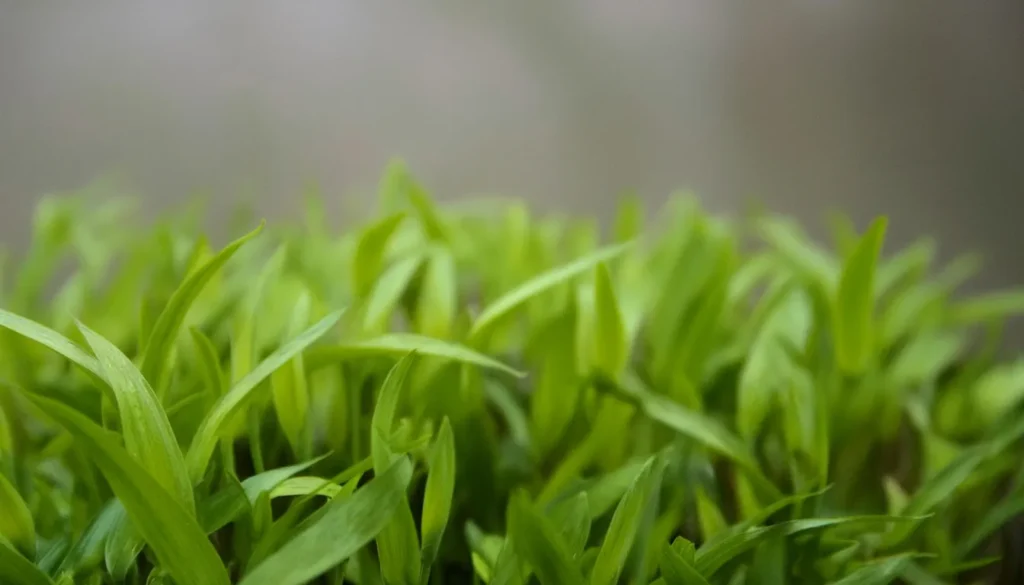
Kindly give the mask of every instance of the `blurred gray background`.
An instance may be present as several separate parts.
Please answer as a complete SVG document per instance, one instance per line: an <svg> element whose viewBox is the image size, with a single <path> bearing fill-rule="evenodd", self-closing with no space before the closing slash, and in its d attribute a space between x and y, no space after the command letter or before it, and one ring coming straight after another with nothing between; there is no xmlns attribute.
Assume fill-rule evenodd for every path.
<svg viewBox="0 0 1024 585"><path fill-rule="evenodd" d="M317 180L339 216L365 208L387 159L399 154L441 199L484 192L528 197L541 209L591 211L606 217L618 193L630 188L657 203L675 188L691 188L714 210L736 211L752 200L822 226L825 211L842 208L862 222L874 214L889 213L897 240L927 233L942 237L947 250L979 250L989 257L988 285L1024 280L1018 236L1024 191L1024 3L1019 0L820 0L767 2L675 0L372 1L69 2L0 0L0 190L4 244L17 248L25 241L33 202L47 191L79 188L103 173L118 173L143 195L150 215L200 190L210 194L215 218L246 199L269 217L294 214L304 183Z"/></svg>

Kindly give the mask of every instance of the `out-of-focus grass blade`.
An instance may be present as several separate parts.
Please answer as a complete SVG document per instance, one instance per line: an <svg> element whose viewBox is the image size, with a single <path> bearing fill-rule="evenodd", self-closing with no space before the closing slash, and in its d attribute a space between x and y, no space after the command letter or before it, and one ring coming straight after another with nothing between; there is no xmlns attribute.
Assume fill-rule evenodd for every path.
<svg viewBox="0 0 1024 585"><path fill-rule="evenodd" d="M351 266L353 288L357 297L363 297L369 293L380 272L385 251L392 235L405 218L405 213L400 212L383 217L364 229L357 243Z"/></svg>
<svg viewBox="0 0 1024 585"><path fill-rule="evenodd" d="M465 346L420 335L407 333L389 333L365 340L336 345L326 345L312 349L306 357L309 369L315 369L325 364L362 356L400 356L413 352L422 355L446 359L501 371L522 378L525 374L481 353L472 350Z"/></svg>
<svg viewBox="0 0 1024 585"><path fill-rule="evenodd" d="M885 235L887 218L881 217L874 221L860 240L843 267L836 294L834 310L836 358L839 365L846 373L857 374L865 369L872 355L875 342L875 317L874 313L875 297L875 273Z"/></svg>
<svg viewBox="0 0 1024 585"><path fill-rule="evenodd" d="M155 479L190 513L194 513L194 498L184 459L170 424L158 398L144 377L127 356L107 340L79 322L79 329L97 357L104 376L112 389L118 406L126 450Z"/></svg>
<svg viewBox="0 0 1024 585"><path fill-rule="evenodd" d="M809 240L795 224L778 217L765 217L759 223L758 227L762 236L801 277L824 291L829 290L833 284L839 271L834 259Z"/></svg>
<svg viewBox="0 0 1024 585"><path fill-rule="evenodd" d="M402 458L349 497L335 498L318 518L247 574L239 585L298 585L309 581L347 559L377 536L403 501L406 489L411 478L412 466L407 458Z"/></svg>
<svg viewBox="0 0 1024 585"><path fill-rule="evenodd" d="M910 553L886 558L863 565L841 579L835 581L830 585L887 585L897 579L914 557Z"/></svg>
<svg viewBox="0 0 1024 585"><path fill-rule="evenodd" d="M53 582L47 574L36 566L30 561L5 544L0 541L0 581L6 585L53 585Z"/></svg>
<svg viewBox="0 0 1024 585"><path fill-rule="evenodd" d="M570 553L564 541L548 520L534 509L523 493L517 493L510 503L508 523L509 536L513 539L515 549L531 567L543 585L582 585L584 580L579 568L572 562Z"/></svg>
<svg viewBox="0 0 1024 585"><path fill-rule="evenodd" d="M103 429L82 415L56 401L30 394L24 395L50 417L57 421L76 438L76 445L86 453L99 468L133 520L133 524L156 554L160 563L180 585L230 585L228 575L216 551L191 513L184 508L120 446L117 435Z"/></svg>
<svg viewBox="0 0 1024 585"><path fill-rule="evenodd" d="M134 566L135 562L145 545L144 537L135 529L127 511L119 501L115 503L111 521L113 525L104 543L104 559L107 572L116 580L124 580Z"/></svg>
<svg viewBox="0 0 1024 585"><path fill-rule="evenodd" d="M593 364L598 371L614 380L625 366L628 359L628 342L621 312L616 296L610 273L605 263L601 262L596 266L594 286L594 327L592 340Z"/></svg>
<svg viewBox="0 0 1024 585"><path fill-rule="evenodd" d="M1018 490L1018 492L1003 500L987 511L981 519L975 523L971 531L958 543L954 557L958 559L964 559L990 536L1014 518L1024 513L1024 490Z"/></svg>
<svg viewBox="0 0 1024 585"><path fill-rule="evenodd" d="M725 531L728 525L721 511L716 503L711 499L703 488L698 486L696 492L696 504L698 520L703 538L705 542L709 541Z"/></svg>
<svg viewBox="0 0 1024 585"><path fill-rule="evenodd" d="M484 332L524 303L544 292L568 281L592 268L599 263L609 261L627 251L633 242L629 242L600 249L570 263L538 275L498 298L481 311L472 326L469 335L471 339L479 339Z"/></svg>
<svg viewBox="0 0 1024 585"><path fill-rule="evenodd" d="M343 488L337 484L323 478L310 476L296 476L285 480L276 486L270 493L270 498L316 495L320 495L332 499L336 497L342 493Z"/></svg>
<svg viewBox="0 0 1024 585"><path fill-rule="evenodd" d="M34 558L36 551L36 537L34 521L31 512L15 488L4 475L0 473L0 525L0 536L4 537L28 558Z"/></svg>
<svg viewBox="0 0 1024 585"><path fill-rule="evenodd" d="M212 408L200 424L194 436L186 458L191 480L196 483L202 478L223 427L245 403L252 393L265 379L322 336L336 324L344 311L337 311L330 314L303 332L280 347L234 385Z"/></svg>
<svg viewBox="0 0 1024 585"><path fill-rule="evenodd" d="M414 254L393 263L376 282L369 294L363 313L363 326L366 331L375 332L385 330L396 306L425 259L423 254Z"/></svg>
<svg viewBox="0 0 1024 585"><path fill-rule="evenodd" d="M416 329L420 334L439 339L450 338L451 330L458 307L458 292L454 257L446 248L437 247L429 254L421 283L415 313Z"/></svg>
<svg viewBox="0 0 1024 585"><path fill-rule="evenodd" d="M298 457L305 457L307 453L305 434L310 405L310 398L303 358L301 352L286 364L271 375L272 398L276 415L282 431ZM295 336L308 324L311 301L309 295L304 292L295 303L289 328L289 336Z"/></svg>
<svg viewBox="0 0 1024 585"><path fill-rule="evenodd" d="M118 525L117 520L119 513L123 508L116 499L112 499L99 513L84 531L61 562L56 572L58 574L68 571L79 571L93 567L99 563L103 557L105 541Z"/></svg>
<svg viewBox="0 0 1024 585"><path fill-rule="evenodd" d="M1012 290L978 295L968 300L957 303L950 310L950 320L955 324L965 325L969 324L984 323L1024 314L1024 291L1018 290Z"/></svg>
<svg viewBox="0 0 1024 585"><path fill-rule="evenodd" d="M98 361L79 346L59 333L43 325L0 308L0 326L1 326L38 343L60 354L99 380L104 380Z"/></svg>
<svg viewBox="0 0 1024 585"><path fill-rule="evenodd" d="M264 229L264 221L256 229L231 243L203 265L191 273L174 293L156 321L145 345L140 369L146 380L158 388L162 383L162 379L181 326L191 306L210 280L245 243L256 236Z"/></svg>
<svg viewBox="0 0 1024 585"><path fill-rule="evenodd" d="M644 515L645 509L653 490L659 489L652 483L654 458L647 461L641 471L616 508L593 568L590 581L591 585L612 585L617 582L626 562Z"/></svg>
<svg viewBox="0 0 1024 585"><path fill-rule="evenodd" d="M588 498L586 492L582 492L577 495L551 506L549 517L552 523L560 529L572 558L577 560L583 552L589 538L592 522Z"/></svg>
<svg viewBox="0 0 1024 585"><path fill-rule="evenodd" d="M415 522L408 504L408 499L403 494L398 508L377 536L377 544L384 580L387 585L418 585L422 563L419 543L416 532ZM389 372L382 386L372 418L371 454L375 473L381 473L391 465L396 456L387 440L391 435L400 395L409 372L417 357L411 352L401 359Z"/></svg>
<svg viewBox="0 0 1024 585"><path fill-rule="evenodd" d="M660 569L666 585L709 585L708 580L701 575L691 563L673 549L668 543L663 543L661 552Z"/></svg>
<svg viewBox="0 0 1024 585"><path fill-rule="evenodd" d="M225 388L224 378L216 348L208 336L198 329L193 328L189 331L192 337L196 355L200 364L204 381L210 394L215 397L221 396Z"/></svg>
<svg viewBox="0 0 1024 585"><path fill-rule="evenodd" d="M456 471L456 458L454 437L449 420L444 417L429 459L429 471L423 498L423 505L420 525L422 568L420 572L421 580L425 583L429 578L431 567L436 557L450 517L454 494Z"/></svg>

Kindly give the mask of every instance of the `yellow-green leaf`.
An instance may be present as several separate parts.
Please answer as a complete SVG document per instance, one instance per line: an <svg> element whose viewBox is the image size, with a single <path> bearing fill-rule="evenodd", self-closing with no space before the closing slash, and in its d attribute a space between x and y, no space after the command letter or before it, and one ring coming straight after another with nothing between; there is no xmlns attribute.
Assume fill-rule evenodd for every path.
<svg viewBox="0 0 1024 585"><path fill-rule="evenodd" d="M445 416L429 458L429 471L423 498L423 505L420 525L422 561L421 578L427 579L432 565L436 557L449 520L453 502L456 472L456 460L454 436L449 420Z"/></svg>
<svg viewBox="0 0 1024 585"><path fill-rule="evenodd" d="M353 288L357 297L363 297L369 293L380 273L384 254L391 237L404 219L406 214L400 212L386 216L364 229L358 241L351 265Z"/></svg>
<svg viewBox="0 0 1024 585"><path fill-rule="evenodd" d="M875 317L874 310L875 300L874 287L875 273L885 234L887 222L886 218L882 217L875 220L861 239L844 265L839 282L834 305L835 345L838 364L847 373L858 374L866 368L873 354L875 339Z"/></svg>
<svg viewBox="0 0 1024 585"><path fill-rule="evenodd" d="M616 296L610 273L604 262L597 264L594 286L594 324L592 340L593 364L597 371L614 379L626 365L628 358L628 342L620 308Z"/></svg>
<svg viewBox="0 0 1024 585"><path fill-rule="evenodd" d="M34 522L31 513L23 500L15 488L4 475L0 472L0 525L0 535L10 542L27 558L34 558L36 553L36 538Z"/></svg>
<svg viewBox="0 0 1024 585"><path fill-rule="evenodd" d="M658 475L652 473L654 462L653 458L648 460L617 506L593 567L590 581L591 585L613 585L618 582L635 539L653 490L660 488L651 480Z"/></svg>

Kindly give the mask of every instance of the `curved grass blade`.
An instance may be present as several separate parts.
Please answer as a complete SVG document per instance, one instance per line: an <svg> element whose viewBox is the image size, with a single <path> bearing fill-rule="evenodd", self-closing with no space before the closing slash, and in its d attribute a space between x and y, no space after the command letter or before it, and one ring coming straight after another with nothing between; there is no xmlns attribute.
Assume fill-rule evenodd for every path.
<svg viewBox="0 0 1024 585"><path fill-rule="evenodd" d="M365 303L363 314L363 326L366 331L377 332L387 328L388 321L413 278L419 270L424 260L424 254L414 254L395 262L386 270L376 282Z"/></svg>
<svg viewBox="0 0 1024 585"><path fill-rule="evenodd" d="M306 360L309 368L314 369L326 364L357 357L378 355L383 356L400 356L413 352L425 356L437 357L504 372L517 377L524 377L524 373L510 367L497 360L458 344L410 333L389 333L366 340L339 345L317 347L310 351Z"/></svg>
<svg viewBox="0 0 1024 585"><path fill-rule="evenodd" d="M616 295L610 272L604 262L599 262L596 268L594 286L594 326L592 342L594 366L599 372L614 379L626 365L628 358L628 341L620 307Z"/></svg>
<svg viewBox="0 0 1024 585"><path fill-rule="evenodd" d="M145 378L155 386L161 386L165 369L181 326L191 306L209 281L244 244L256 236L264 229L265 221L261 223L256 229L231 243L200 267L192 272L173 294L158 318L145 344L140 370Z"/></svg>
<svg viewBox="0 0 1024 585"><path fill-rule="evenodd" d="M0 583L7 585L53 585L53 582L48 575L30 561L0 541Z"/></svg>
<svg viewBox="0 0 1024 585"><path fill-rule="evenodd" d="M454 437L449 419L444 417L429 459L429 469L424 494L420 525L421 539L421 579L425 582L429 577L431 567L436 557L449 520L453 502L456 473L456 458Z"/></svg>
<svg viewBox="0 0 1024 585"><path fill-rule="evenodd" d="M581 492L575 496L564 500L552 506L549 513L549 517L556 527L558 526L573 559L578 559L583 552L589 538L592 522L590 507L586 492Z"/></svg>
<svg viewBox="0 0 1024 585"><path fill-rule="evenodd" d="M365 228L356 245L351 267L353 288L357 297L363 297L369 293L380 272L383 256L392 235L405 218L405 212L399 212L382 218Z"/></svg>
<svg viewBox="0 0 1024 585"><path fill-rule="evenodd" d="M208 390L213 397L220 397L224 391L224 380L219 359L216 348L211 340L201 330L191 327L190 332L195 347L195 351L201 366L202 374Z"/></svg>
<svg viewBox="0 0 1024 585"><path fill-rule="evenodd" d="M6 538L18 550L28 558L33 558L36 553L36 535L34 521L31 513L24 501L15 488L1 472L0 474L0 516L0 537Z"/></svg>
<svg viewBox="0 0 1024 585"><path fill-rule="evenodd" d="M887 585L897 579L910 563L914 557L911 553L890 557L867 564L860 567L844 577L832 583L831 585Z"/></svg>
<svg viewBox="0 0 1024 585"><path fill-rule="evenodd" d="M504 317L531 299L544 292L568 281L592 268L599 263L609 261L627 251L633 242L628 242L599 249L570 263L541 274L515 288L494 301L483 310L472 325L469 335L470 339L479 339L482 334Z"/></svg>
<svg viewBox="0 0 1024 585"><path fill-rule="evenodd" d="M286 479L270 491L270 498L317 495L332 499L343 493L343 488L337 484L327 479L313 476L297 476Z"/></svg>
<svg viewBox="0 0 1024 585"><path fill-rule="evenodd" d="M709 585L708 580L699 573L694 566L672 548L669 544L665 542L662 546L659 566L666 585Z"/></svg>
<svg viewBox="0 0 1024 585"><path fill-rule="evenodd" d="M56 572L60 574L66 571L76 572L96 566L103 558L105 542L117 526L118 510L123 508L116 499L112 499L99 513L92 521L75 543L61 562Z"/></svg>
<svg viewBox="0 0 1024 585"><path fill-rule="evenodd" d="M74 342L55 331L41 324L0 308L0 326L38 343L56 352L78 366L98 380L104 380L98 361Z"/></svg>
<svg viewBox="0 0 1024 585"><path fill-rule="evenodd" d="M297 585L307 582L347 559L371 541L384 527L401 504L412 473L411 463L405 458L401 458L384 473L372 480L349 497L334 499L319 518L261 563L242 579L239 585Z"/></svg>
<svg viewBox="0 0 1024 585"><path fill-rule="evenodd" d="M563 539L547 519L536 511L523 494L519 493L514 496L510 504L508 524L509 535L513 540L515 549L531 567L543 585L584 585L583 577L578 567L572 562L570 553Z"/></svg>
<svg viewBox="0 0 1024 585"><path fill-rule="evenodd" d="M169 421L156 395L144 377L127 356L106 339L79 322L78 327L97 358L104 376L113 391L118 407L125 447L129 454L187 510L194 515L194 498L184 459Z"/></svg>
<svg viewBox="0 0 1024 585"><path fill-rule="evenodd" d="M656 475L652 473L655 458L651 458L646 463L617 506L593 567L590 581L591 585L612 585L617 582L632 548L648 502L653 491L658 488L652 480Z"/></svg>
<svg viewBox="0 0 1024 585"><path fill-rule="evenodd" d="M252 393L265 379L322 336L338 322L343 311L337 311L328 315L305 331L280 347L234 385L210 410L197 429L186 457L186 462L192 482L197 483L202 477L224 425L240 410Z"/></svg>
<svg viewBox="0 0 1024 585"><path fill-rule="evenodd" d="M874 220L845 263L840 277L834 306L836 359L840 367L847 373L858 374L864 370L872 356L875 343L875 275L885 235L887 221L884 216Z"/></svg>
<svg viewBox="0 0 1024 585"><path fill-rule="evenodd" d="M967 536L958 543L954 557L961 559L965 558L991 535L1007 524L1010 520L1024 513L1024 490L1000 502L990 509L974 526Z"/></svg>
<svg viewBox="0 0 1024 585"><path fill-rule="evenodd" d="M155 553L162 567L167 570L179 585L230 585L228 575L216 551L193 516L186 510L120 446L117 435L103 429L79 413L56 401L28 393L24 395L45 414L59 423L75 437L77 446L85 452L100 469L112 489L132 519L132 523Z"/></svg>

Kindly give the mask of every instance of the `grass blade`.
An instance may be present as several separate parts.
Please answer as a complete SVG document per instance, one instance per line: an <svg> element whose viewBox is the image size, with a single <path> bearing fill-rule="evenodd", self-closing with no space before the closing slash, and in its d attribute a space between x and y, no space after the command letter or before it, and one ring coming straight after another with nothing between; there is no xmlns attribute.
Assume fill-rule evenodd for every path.
<svg viewBox="0 0 1024 585"><path fill-rule="evenodd" d="M380 272L383 257L391 237L405 218L405 214L401 212L384 217L365 228L356 245L351 267L353 288L356 296L361 298L369 293L377 279Z"/></svg>
<svg viewBox="0 0 1024 585"><path fill-rule="evenodd" d="M913 555L898 555L864 565L855 570L846 576L832 583L832 585L887 585L897 579L913 559Z"/></svg>
<svg viewBox="0 0 1024 585"><path fill-rule="evenodd" d="M173 294L156 321L145 345L141 366L142 375L155 386L161 387L165 369L181 326L191 306L209 281L244 244L259 234L263 229L265 223L261 223L256 229L231 243L203 265L192 272Z"/></svg>
<svg viewBox="0 0 1024 585"><path fill-rule="evenodd" d="M594 328L592 340L593 364L597 371L615 380L628 361L628 343L621 311L616 296L610 273L605 262L597 264L594 285Z"/></svg>
<svg viewBox="0 0 1024 585"><path fill-rule="evenodd" d="M857 374L865 369L872 355L875 342L875 322L874 307L875 301L874 280L887 226L887 219L882 217L875 220L857 244L844 266L840 278L834 306L836 357L838 364L846 373Z"/></svg>
<svg viewBox="0 0 1024 585"><path fill-rule="evenodd" d="M101 428L82 415L56 401L26 393L29 400L56 421L75 437L77 446L85 452L99 468L132 519L132 523L155 553L162 567L168 571L179 585L229 585L228 575L216 551L193 516L186 510L120 446L117 435Z"/></svg>
<svg viewBox="0 0 1024 585"><path fill-rule="evenodd" d="M412 467L407 458L401 458L385 472L355 492L351 497L334 499L321 516L245 576L239 585L299 585L307 582L347 559L376 537L402 503L411 475Z"/></svg>
<svg viewBox="0 0 1024 585"><path fill-rule="evenodd" d="M127 452L186 509L193 515L195 505L192 489L184 459L168 419L156 395L134 363L110 342L79 322L78 326L97 358L104 376L113 391L120 415L122 432Z"/></svg>
<svg viewBox="0 0 1024 585"><path fill-rule="evenodd" d="M667 543L662 545L661 558L659 565L666 585L709 585L708 580L701 575L692 564L685 559L678 553Z"/></svg>
<svg viewBox="0 0 1024 585"><path fill-rule="evenodd" d="M421 539L421 579L425 584L429 578L431 567L435 560L448 523L453 501L456 473L456 458L454 436L449 420L446 416L443 421L429 459L429 472L424 493L420 525Z"/></svg>
<svg viewBox="0 0 1024 585"><path fill-rule="evenodd" d="M18 550L28 558L34 557L36 553L36 537L34 521L31 513L24 501L15 488L1 472L0 474L0 508L3 512L0 516L0 537L6 538Z"/></svg>
<svg viewBox="0 0 1024 585"><path fill-rule="evenodd" d="M513 540L515 549L532 568L542 585L581 585L585 582L579 568L572 562L570 553L564 541L548 520L534 509L523 494L519 493L514 496L510 504L508 524L509 535Z"/></svg>
<svg viewBox="0 0 1024 585"><path fill-rule="evenodd" d="M592 268L599 263L610 261L628 250L632 243L628 242L599 249L572 262L539 275L508 292L483 309L473 324L469 335L470 339L479 339L484 332L514 310L538 295L568 281Z"/></svg>
<svg viewBox="0 0 1024 585"><path fill-rule="evenodd" d="M276 370L281 367L321 337L339 321L343 311L337 311L328 315L305 331L280 347L234 385L214 406L199 425L186 457L186 461L192 482L197 483L202 477L224 425L240 410L255 389Z"/></svg>
<svg viewBox="0 0 1024 585"><path fill-rule="evenodd" d="M49 576L30 561L0 541L0 583L7 585L54 585Z"/></svg>
<svg viewBox="0 0 1024 585"><path fill-rule="evenodd" d="M94 376L97 380L104 380L98 361L74 342L55 331L43 325L0 308L0 326L38 343L56 352Z"/></svg>
<svg viewBox="0 0 1024 585"><path fill-rule="evenodd" d="M652 473L654 462L653 458L647 461L639 474L618 504L592 570L590 581L591 585L612 585L617 582L631 550L652 492L660 487L653 484L652 478L657 476Z"/></svg>
<svg viewBox="0 0 1024 585"><path fill-rule="evenodd" d="M308 368L314 369L325 364L365 356L400 356L413 352L425 356L441 358L504 372L522 378L525 374L481 353L472 350L462 345L410 333L389 333L366 340L339 345L318 347L310 351L307 357Z"/></svg>

